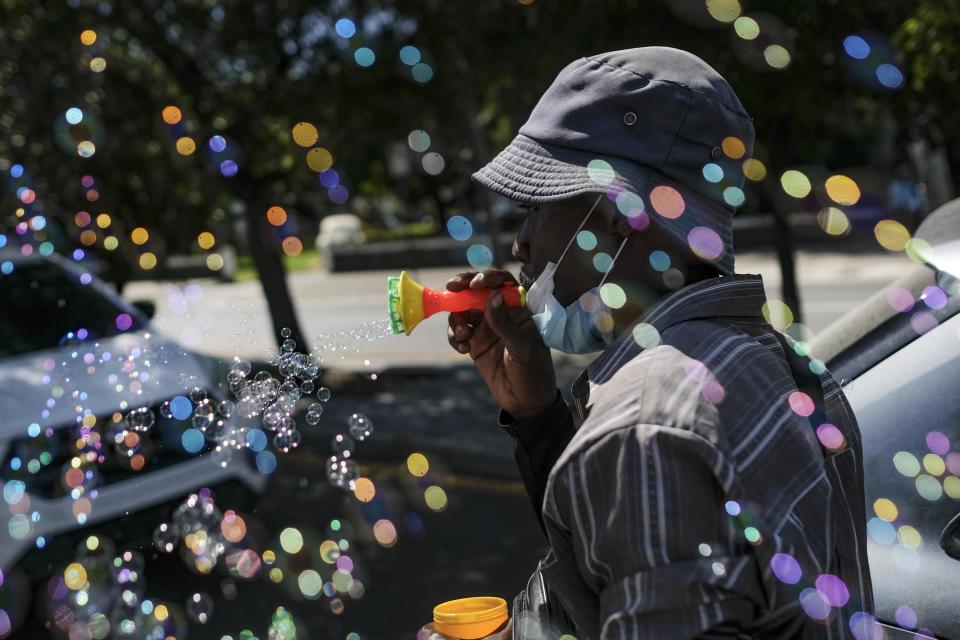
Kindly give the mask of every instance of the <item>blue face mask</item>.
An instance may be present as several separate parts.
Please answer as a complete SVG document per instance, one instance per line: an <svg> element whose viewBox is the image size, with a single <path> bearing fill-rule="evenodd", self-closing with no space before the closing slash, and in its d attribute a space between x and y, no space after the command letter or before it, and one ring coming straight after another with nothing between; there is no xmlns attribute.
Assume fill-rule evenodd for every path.
<svg viewBox="0 0 960 640"><path fill-rule="evenodd" d="M533 320L546 345L551 348L568 353L589 353L603 350L612 343L614 333L600 329L602 316L611 312L610 308L601 301L599 291L614 263L626 244L627 238L623 240L609 268L597 286L591 289L564 309L553 294L555 272L578 234L603 196L601 195L580 224L556 263L549 261L527 293L527 304L533 313Z"/></svg>

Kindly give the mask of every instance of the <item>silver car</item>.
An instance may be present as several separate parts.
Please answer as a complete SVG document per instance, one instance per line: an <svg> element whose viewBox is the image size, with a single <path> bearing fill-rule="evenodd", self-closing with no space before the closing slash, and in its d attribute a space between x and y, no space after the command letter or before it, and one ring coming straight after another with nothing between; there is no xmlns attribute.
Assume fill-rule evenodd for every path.
<svg viewBox="0 0 960 640"><path fill-rule="evenodd" d="M903 276L820 333L811 345L813 353L824 360L841 384L859 423L863 440L868 552L878 617L889 640L924 638L960 639L960 617L957 612L956 590L960 577L960 338L960 200L955 200L932 213L916 231L913 251L919 262L905 267Z"/></svg>
<svg viewBox="0 0 960 640"><path fill-rule="evenodd" d="M211 364L154 332L145 313L127 302L76 263L57 256L23 256L18 252L0 250L0 484L4 492L0 514L0 569L5 575L17 563L23 568L26 555L43 558L51 546L67 535L183 497L200 486L233 485L256 494L266 483L245 452L234 452L231 457L214 455L214 441L180 441L192 423L185 400L208 396L212 405L225 398ZM154 527L162 516L147 524Z"/></svg>

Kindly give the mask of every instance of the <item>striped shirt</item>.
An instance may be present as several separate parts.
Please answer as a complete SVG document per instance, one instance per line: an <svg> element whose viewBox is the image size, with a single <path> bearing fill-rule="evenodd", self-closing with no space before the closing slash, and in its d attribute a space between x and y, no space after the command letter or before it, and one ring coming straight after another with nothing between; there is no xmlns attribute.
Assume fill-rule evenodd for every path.
<svg viewBox="0 0 960 640"><path fill-rule="evenodd" d="M549 590L577 627L579 640L634 638L874 638L873 601L866 552L866 531L860 434L853 414L835 378L814 363L818 375L808 374L823 406L812 417L827 416L822 424L811 424L811 396L800 393L790 366L811 366L808 358L785 354L785 344L761 314L765 298L761 277L752 274L704 279L663 298L593 362L572 386L572 412L560 398L552 409L528 422L504 425L516 439L517 459L551 546L538 568ZM524 638L523 620L514 620L514 637Z"/></svg>

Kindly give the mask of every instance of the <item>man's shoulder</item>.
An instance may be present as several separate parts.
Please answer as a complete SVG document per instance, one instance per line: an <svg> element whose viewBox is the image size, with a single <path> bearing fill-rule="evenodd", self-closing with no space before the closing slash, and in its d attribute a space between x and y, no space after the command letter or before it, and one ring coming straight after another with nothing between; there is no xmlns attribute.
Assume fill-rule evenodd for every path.
<svg viewBox="0 0 960 640"><path fill-rule="evenodd" d="M600 383L591 383L587 418L577 431L558 462L562 463L614 433L625 436L624 431L639 430L647 434L658 429L675 433L686 432L709 447L725 448L720 405L738 392L728 372L749 353L766 349L753 336L726 323L709 320L692 320L672 326L661 335L659 345L641 350Z"/></svg>
<svg viewBox="0 0 960 640"><path fill-rule="evenodd" d="M657 345L640 351L602 382L590 386L590 414L609 422L609 414L668 427L689 428L705 422L716 423L715 407L727 398L730 382L727 372L747 353L765 350L753 336L727 323L710 320L691 320L671 326L663 332Z"/></svg>

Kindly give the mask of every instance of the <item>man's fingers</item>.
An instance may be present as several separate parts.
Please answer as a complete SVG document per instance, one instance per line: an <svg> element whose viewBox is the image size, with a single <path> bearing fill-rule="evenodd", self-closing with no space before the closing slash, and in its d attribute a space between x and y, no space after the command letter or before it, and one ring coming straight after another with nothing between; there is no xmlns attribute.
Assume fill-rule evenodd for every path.
<svg viewBox="0 0 960 640"><path fill-rule="evenodd" d="M484 322L476 326L469 342L469 353L472 359L476 360L483 357L487 354L495 351L494 347L501 342L501 338L497 332L490 327L489 323Z"/></svg>
<svg viewBox="0 0 960 640"><path fill-rule="evenodd" d="M524 314L522 310L511 310L505 306L501 292L497 291L488 296L485 312L485 324L489 325L503 340L511 351L525 352L529 353L530 349L536 346L538 337L535 326L531 319L528 324L528 314Z"/></svg>
<svg viewBox="0 0 960 640"><path fill-rule="evenodd" d="M482 311L472 310L468 310L463 312L453 312L449 314L448 319L449 326L456 332L459 340L468 340L475 326L481 322L483 318Z"/></svg>
<svg viewBox="0 0 960 640"><path fill-rule="evenodd" d="M458 353L465 354L470 351L470 345L469 340L460 340L456 338L453 328L448 328L448 342Z"/></svg>
<svg viewBox="0 0 960 640"><path fill-rule="evenodd" d="M467 321L462 313L450 313L448 321L449 325L448 330L448 342L458 352L464 354L470 351L469 341L473 334L473 327Z"/></svg>
<svg viewBox="0 0 960 640"><path fill-rule="evenodd" d="M475 327L483 321L483 311L481 310L470 309L463 312L461 312L462 317L466 324L470 325L471 327Z"/></svg>
<svg viewBox="0 0 960 640"><path fill-rule="evenodd" d="M512 273L508 271L500 269L489 269L481 273L477 273L470 281L468 286L472 289L499 288L505 283L510 282L517 284L516 279Z"/></svg>
<svg viewBox="0 0 960 640"><path fill-rule="evenodd" d="M461 291L468 288L471 281L478 273L474 271L470 271L466 272L462 272L447 281L446 286L447 291Z"/></svg>

